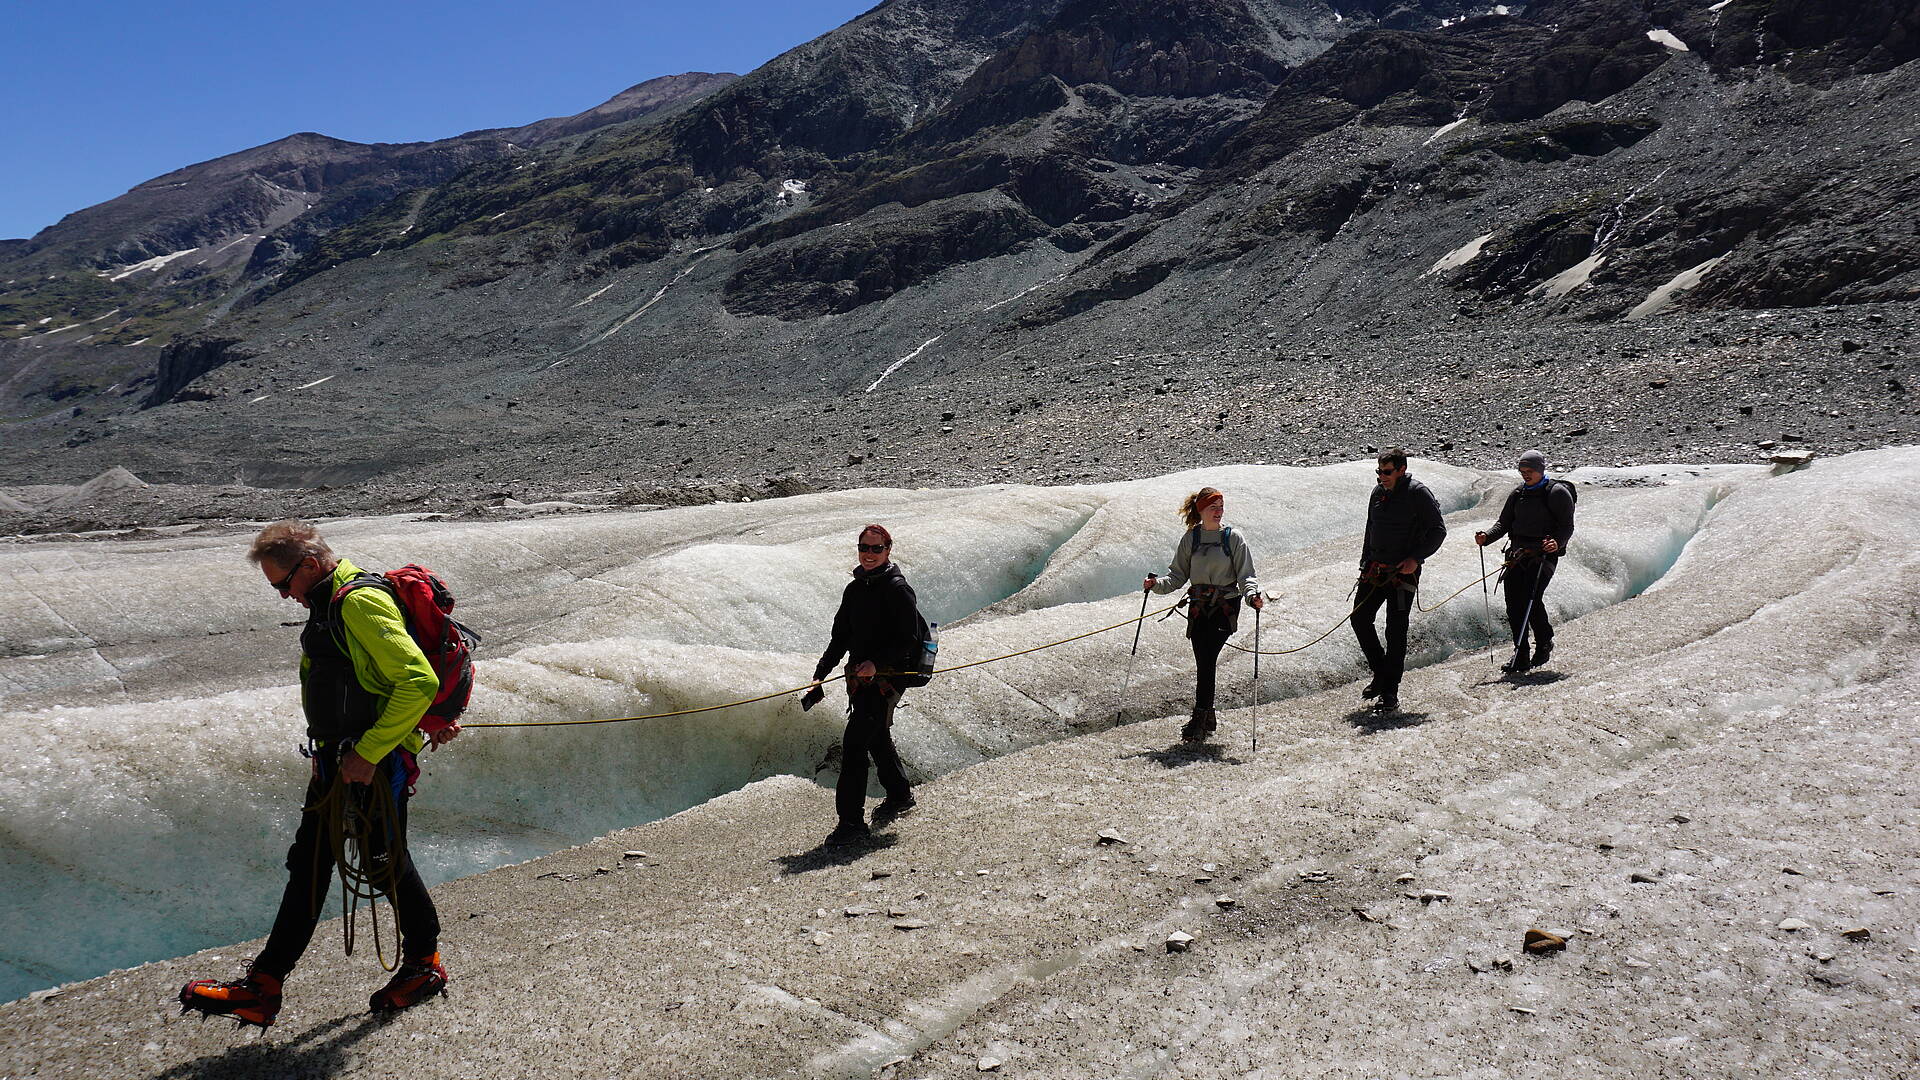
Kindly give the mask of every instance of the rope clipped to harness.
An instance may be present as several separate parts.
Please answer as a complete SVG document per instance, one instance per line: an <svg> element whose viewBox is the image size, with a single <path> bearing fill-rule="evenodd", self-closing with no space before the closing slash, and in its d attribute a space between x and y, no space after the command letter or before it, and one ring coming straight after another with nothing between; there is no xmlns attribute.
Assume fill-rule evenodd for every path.
<svg viewBox="0 0 1920 1080"><path fill-rule="evenodd" d="M341 886L343 944L346 955L352 955L356 938L356 920L362 899L367 902L378 962L385 971L395 971L400 964L398 918L395 896L400 873L396 864L398 807L390 784L381 775L371 784L349 784L336 765L332 784L318 802L307 810L318 815L325 849L331 852ZM384 894L388 899L396 951L389 963L382 940L377 900ZM315 889L315 916L325 904L326 890Z"/></svg>

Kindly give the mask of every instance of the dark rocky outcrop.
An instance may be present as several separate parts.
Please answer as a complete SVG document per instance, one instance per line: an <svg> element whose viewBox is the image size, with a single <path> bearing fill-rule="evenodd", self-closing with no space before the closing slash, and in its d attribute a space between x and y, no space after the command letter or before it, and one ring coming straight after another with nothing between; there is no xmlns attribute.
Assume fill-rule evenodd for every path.
<svg viewBox="0 0 1920 1080"><path fill-rule="evenodd" d="M997 192L950 199L922 212L904 211L846 228L834 229L772 245L758 252L727 281L724 296L728 309L740 314L772 315L784 319L802 319L843 312L886 298L953 266L1003 254L1048 230L1023 207Z"/></svg>
<svg viewBox="0 0 1920 1080"><path fill-rule="evenodd" d="M140 406L148 409L181 399L190 384L204 375L228 363L256 356L239 338L209 336L182 339L167 347L162 353L151 389ZM203 394L198 400L207 400Z"/></svg>
<svg viewBox="0 0 1920 1080"><path fill-rule="evenodd" d="M1887 71L1920 57L1920 7L1907 0L1734 0L1721 10L1694 14L1686 25L1716 67L1724 71L1776 64L1787 77L1824 86L1849 75Z"/></svg>
<svg viewBox="0 0 1920 1080"><path fill-rule="evenodd" d="M1668 50L1648 37L1647 31L1656 25L1640 0L1587 0L1581 3L1565 2L1528 9L1529 20L1554 21L1554 32L1544 49L1494 85L1482 113L1494 121L1518 121L1539 118L1572 101L1600 102L1633 85L1668 59Z"/></svg>

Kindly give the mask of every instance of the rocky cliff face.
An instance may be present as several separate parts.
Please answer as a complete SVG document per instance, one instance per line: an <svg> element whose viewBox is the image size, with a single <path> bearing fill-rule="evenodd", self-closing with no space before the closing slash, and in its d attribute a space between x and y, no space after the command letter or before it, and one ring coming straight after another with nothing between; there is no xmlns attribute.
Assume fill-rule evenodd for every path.
<svg viewBox="0 0 1920 1080"><path fill-rule="evenodd" d="M1419 358L1444 352L1429 337L1469 325L1583 356L1585 335L1692 312L1914 301L1920 291L1920 245L1910 213L1920 161L1907 119L1920 102L1911 6L1870 0L1842 7L1772 0L1550 0L1496 7L1439 0L1043 0L895 0L650 123L620 125L455 165L450 179L402 191L378 167L342 181L252 256L275 283L207 330L250 360L144 396L167 402L126 427L153 446L236 443L261 422L248 406L343 371L313 403L320 411L368 408L386 384L445 386L447 415L389 435L457 460L459 446L577 439L668 468L700 459L633 429L580 427L591 409L682 399L750 407L885 386L931 396L951 378L1026 378L1070 364L1119 364L1100 384L1123 396L1127 366L1141 356L1287 357L1280 379L1309 380L1357 334ZM326 175L294 161L229 199L233 219L253 221ZM75 291L67 318L114 321L115 296ZM827 436L808 430L763 452L804 457ZM1039 392L1008 404L1010 417L1046 407ZM210 354L189 346L169 366L179 374ZM355 476L381 469L387 447L367 450ZM943 422L896 416L923 437Z"/></svg>

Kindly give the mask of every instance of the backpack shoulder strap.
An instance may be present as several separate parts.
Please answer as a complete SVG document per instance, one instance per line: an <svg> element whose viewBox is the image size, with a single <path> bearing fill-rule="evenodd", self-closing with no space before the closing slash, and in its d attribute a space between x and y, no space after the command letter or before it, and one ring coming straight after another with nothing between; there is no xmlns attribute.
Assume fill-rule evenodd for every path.
<svg viewBox="0 0 1920 1080"><path fill-rule="evenodd" d="M392 583L385 575L369 571L362 572L341 585L335 591L332 598L332 603L338 606L351 592L364 587L380 587L391 596L397 596L397 591Z"/></svg>

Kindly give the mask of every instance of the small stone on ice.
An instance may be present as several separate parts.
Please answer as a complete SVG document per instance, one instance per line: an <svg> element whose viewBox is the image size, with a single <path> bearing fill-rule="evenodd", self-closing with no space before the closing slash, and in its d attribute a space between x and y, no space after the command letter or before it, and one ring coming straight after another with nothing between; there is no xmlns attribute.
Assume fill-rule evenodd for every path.
<svg viewBox="0 0 1920 1080"><path fill-rule="evenodd" d="M1624 962L1626 967L1637 970L1649 969L1652 965L1648 962L1636 959L1629 959Z"/></svg>
<svg viewBox="0 0 1920 1080"><path fill-rule="evenodd" d="M1420 900L1423 905L1435 902L1446 902L1452 899L1450 893L1436 889L1426 889L1416 894L1409 894L1409 898Z"/></svg>
<svg viewBox="0 0 1920 1080"><path fill-rule="evenodd" d="M1823 964L1831 962L1836 957L1833 953L1821 951L1814 951L1809 953L1810 957Z"/></svg>
<svg viewBox="0 0 1920 1080"><path fill-rule="evenodd" d="M878 880L892 876L893 871L876 869L870 872L870 880Z"/></svg>
<svg viewBox="0 0 1920 1080"><path fill-rule="evenodd" d="M1217 906L1223 909L1233 908L1237 903L1237 899L1229 895L1223 894L1215 897L1214 901Z"/></svg>
<svg viewBox="0 0 1920 1080"><path fill-rule="evenodd" d="M630 850L623 852L623 859L643 859L647 857L647 852L639 850Z"/></svg>
<svg viewBox="0 0 1920 1080"><path fill-rule="evenodd" d="M1219 868L1217 864L1211 863L1206 863L1201 866L1202 871L1209 874L1217 873Z"/></svg>
<svg viewBox="0 0 1920 1080"><path fill-rule="evenodd" d="M1415 875L1411 873L1405 873L1398 875L1395 879L1396 883L1401 884L1411 884L1415 879Z"/></svg>
<svg viewBox="0 0 1920 1080"><path fill-rule="evenodd" d="M1536 1010L1530 1008L1520 1007L1510 1007L1512 1012L1528 1016L1532 1016L1537 1015Z"/></svg>
<svg viewBox="0 0 1920 1080"><path fill-rule="evenodd" d="M1813 924L1798 918L1788 918L1778 923L1776 928L1783 931L1794 932L1811 929Z"/></svg>
<svg viewBox="0 0 1920 1080"><path fill-rule="evenodd" d="M1364 921L1378 923L1385 923L1390 916L1390 910L1383 905L1365 909L1353 908L1354 913Z"/></svg>
<svg viewBox="0 0 1920 1080"><path fill-rule="evenodd" d="M1564 950L1567 944L1565 937L1539 929L1528 929L1524 935L1524 951L1537 955L1543 955Z"/></svg>
<svg viewBox="0 0 1920 1080"><path fill-rule="evenodd" d="M1692 820L1689 815L1681 814L1673 814L1670 820L1674 823L1679 824L1684 824L1688 823Z"/></svg>
<svg viewBox="0 0 1920 1080"><path fill-rule="evenodd" d="M1869 940L1871 937L1871 930L1865 927L1854 927L1842 930L1842 936L1850 940L1859 941Z"/></svg>
<svg viewBox="0 0 1920 1080"><path fill-rule="evenodd" d="M1655 873L1651 873L1643 871L1637 871L1630 874L1629 878L1630 882L1651 884L1658 883L1658 877Z"/></svg>
<svg viewBox="0 0 1920 1080"><path fill-rule="evenodd" d="M1126 841L1114 830L1109 829L1101 831L1098 835L1098 842L1103 845L1107 845L1124 844Z"/></svg>
<svg viewBox="0 0 1920 1080"><path fill-rule="evenodd" d="M988 1072L1000 1069L1003 1064L1001 1060L990 1057L981 1057L977 1063L977 1070L981 1072Z"/></svg>
<svg viewBox="0 0 1920 1080"><path fill-rule="evenodd" d="M892 924L895 929L905 931L909 931L925 928L930 924L921 920L900 920Z"/></svg>
<svg viewBox="0 0 1920 1080"><path fill-rule="evenodd" d="M1165 945L1167 952L1171 953L1188 951L1192 943L1196 939L1182 931L1176 930L1165 939Z"/></svg>

